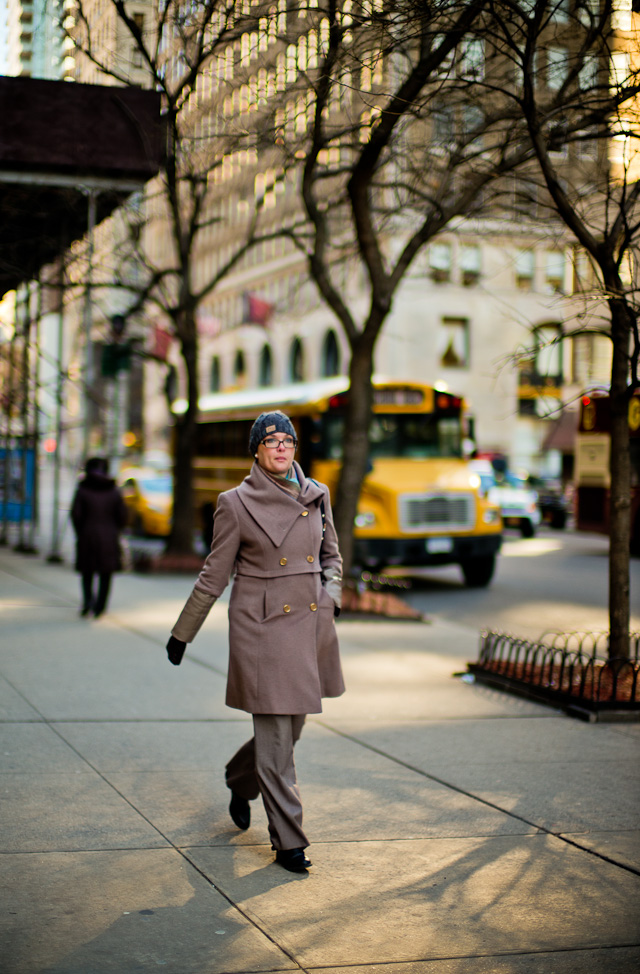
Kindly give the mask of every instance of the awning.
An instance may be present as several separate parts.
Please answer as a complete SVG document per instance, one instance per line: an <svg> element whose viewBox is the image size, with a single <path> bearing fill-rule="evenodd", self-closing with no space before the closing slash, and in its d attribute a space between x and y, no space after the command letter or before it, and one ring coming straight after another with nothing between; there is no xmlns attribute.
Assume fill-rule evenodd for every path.
<svg viewBox="0 0 640 974"><path fill-rule="evenodd" d="M562 453L569 454L574 453L574 443L578 425L579 413L578 409L565 409L557 419L553 420L543 442L542 447L543 451L556 450Z"/></svg>
<svg viewBox="0 0 640 974"><path fill-rule="evenodd" d="M97 222L105 218L130 195L158 172L164 157L164 131L158 92L133 88L91 85L26 78L0 76L0 295L33 278L42 266L51 262L87 231L88 195L93 192Z"/></svg>

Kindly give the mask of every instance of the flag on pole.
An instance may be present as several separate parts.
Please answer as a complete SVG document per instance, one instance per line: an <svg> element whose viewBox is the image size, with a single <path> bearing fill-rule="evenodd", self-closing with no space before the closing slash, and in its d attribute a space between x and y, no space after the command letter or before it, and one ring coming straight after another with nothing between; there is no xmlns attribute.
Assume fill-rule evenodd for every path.
<svg viewBox="0 0 640 974"><path fill-rule="evenodd" d="M150 353L153 357L166 362L173 338L170 332L161 325L155 323L153 331L153 339Z"/></svg>
<svg viewBox="0 0 640 974"><path fill-rule="evenodd" d="M268 326L271 320L275 309L274 305L258 297L254 294L250 292L244 292L244 319L245 323L254 323L264 327Z"/></svg>

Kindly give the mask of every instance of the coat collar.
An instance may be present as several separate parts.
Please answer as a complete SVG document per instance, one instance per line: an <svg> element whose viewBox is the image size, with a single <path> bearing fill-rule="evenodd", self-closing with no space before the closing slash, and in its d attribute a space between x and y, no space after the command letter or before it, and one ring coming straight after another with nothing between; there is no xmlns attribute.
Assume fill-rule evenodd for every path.
<svg viewBox="0 0 640 974"><path fill-rule="evenodd" d="M257 462L253 465L251 472L237 488L238 497L249 514L266 534L276 547L280 546L300 515L300 506L309 507L317 504L323 495L323 490L316 482L305 477L299 465L294 460L294 465L301 487L299 498L295 499L277 486L262 470Z"/></svg>

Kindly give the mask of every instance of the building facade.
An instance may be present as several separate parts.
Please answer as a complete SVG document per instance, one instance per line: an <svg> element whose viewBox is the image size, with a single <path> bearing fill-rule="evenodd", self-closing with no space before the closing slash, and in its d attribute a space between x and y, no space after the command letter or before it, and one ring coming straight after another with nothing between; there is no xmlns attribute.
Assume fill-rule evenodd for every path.
<svg viewBox="0 0 640 974"><path fill-rule="evenodd" d="M329 31L314 2L238 0L231 22L222 6L201 34L205 55L182 105L183 164L195 165L208 190L190 270L194 289L203 289L240 246L259 200L262 238L200 302L197 315L200 347L199 376L201 392L311 379L347 371L350 351L346 335L311 281L307 259L290 236L275 232L301 223L300 164L296 164L296 138L302 146L312 123L312 105L300 80L314 76ZM593 303L585 303L589 287L584 259L558 225L530 206L515 216L458 220L419 254L397 293L376 349L376 371L395 378L417 378L445 385L467 401L470 437L480 449L506 453L513 465L538 473L559 473L563 458L545 445L563 403L570 403L586 385L608 383L608 339L595 333L583 334L585 317L598 318ZM149 84L149 70L139 44L106 0L88 0L83 6L94 50L113 75L104 72L80 51L87 38L78 34L76 49L67 37L61 60L66 75L80 82ZM164 350L145 362L140 435L135 447L168 448L171 433L166 394L179 390L183 368L176 341L166 350L173 323L152 303L128 325L148 352ZM127 216L114 231L114 221L96 231L93 303L95 344L108 343L112 318L133 302L134 291L126 288L141 268L122 274L123 229L132 223ZM393 75L393 65L369 50L359 52L357 72L345 77L330 106L337 119L352 117L362 133L374 122L377 105ZM148 51L157 55L168 80L181 78L190 64L185 22L169 18L159 37L157 7L147 2L130 2L127 9ZM166 269L174 262L176 242L158 179L149 186L145 201L136 201L147 266ZM333 277L357 313L365 313L369 291L361 263L346 249L344 259L336 258ZM14 69L27 64L28 8L39 4L9 0L15 25L11 47ZM79 332L83 313L83 251L73 254L68 319ZM634 35L631 9L619 0L617 67L622 72L631 56L623 41ZM551 90L560 80L560 42L547 55L545 82ZM465 48L464 59L477 75L484 69L478 45ZM349 146L337 144L326 150L328 165L348 161ZM445 112L432 123L436 137L446 139L448 120ZM267 115L271 128L268 141L258 131ZM598 161L584 155L567 161L588 166ZM352 5L344 3L342 24L348 28ZM556 23L563 29L564 4L557 5ZM627 145L621 140L618 149L623 163ZM395 243L391 232L386 243L392 252Z"/></svg>

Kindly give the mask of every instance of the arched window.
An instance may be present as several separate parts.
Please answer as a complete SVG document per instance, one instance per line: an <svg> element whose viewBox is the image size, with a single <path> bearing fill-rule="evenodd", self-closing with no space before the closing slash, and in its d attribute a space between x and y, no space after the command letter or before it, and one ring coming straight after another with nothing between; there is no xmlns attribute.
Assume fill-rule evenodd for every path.
<svg viewBox="0 0 640 974"><path fill-rule="evenodd" d="M210 392L216 392L220 391L220 377L221 373L220 364L220 360L218 356L214 356L211 361L210 378Z"/></svg>
<svg viewBox="0 0 640 974"><path fill-rule="evenodd" d="M269 346L265 344L262 349L259 362L259 378L258 376L259 385L263 387L272 385L273 379L273 368L271 351Z"/></svg>
<svg viewBox="0 0 640 974"><path fill-rule="evenodd" d="M304 380L304 362L303 347L300 339L296 337L293 341L290 349L289 366L289 374L291 382L300 382Z"/></svg>
<svg viewBox="0 0 640 974"><path fill-rule="evenodd" d="M234 376L234 384L238 386L243 385L246 377L246 367L244 354L242 350L238 350L235 355L233 372Z"/></svg>
<svg viewBox="0 0 640 974"><path fill-rule="evenodd" d="M322 375L325 377L335 376L340 374L340 351L336 335L333 330L329 330L326 335L323 343L322 352Z"/></svg>
<svg viewBox="0 0 640 974"><path fill-rule="evenodd" d="M534 330L533 335L535 347L535 371L543 384L558 386L562 385L563 371L563 351L562 340L563 334L561 325L554 322L538 326Z"/></svg>

